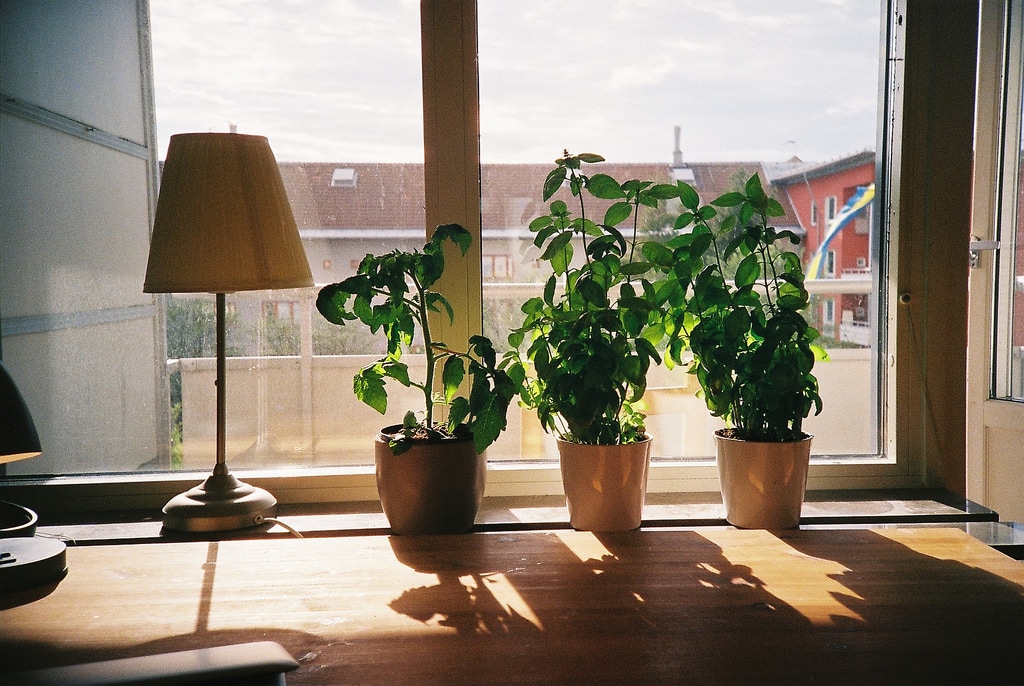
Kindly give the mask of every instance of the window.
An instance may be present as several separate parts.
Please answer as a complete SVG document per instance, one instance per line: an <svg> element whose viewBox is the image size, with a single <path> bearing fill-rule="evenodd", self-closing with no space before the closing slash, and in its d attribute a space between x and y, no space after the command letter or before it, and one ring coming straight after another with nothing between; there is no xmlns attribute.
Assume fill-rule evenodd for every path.
<svg viewBox="0 0 1024 686"><path fill-rule="evenodd" d="M830 196L826 198L826 220L829 221L833 220L835 218L837 211L837 200L836 196Z"/></svg>
<svg viewBox="0 0 1024 686"><path fill-rule="evenodd" d="M619 180L648 179L666 184L680 179L680 171L706 202L739 187L756 171L788 210L778 224L808 237L801 248L808 261L820 246L824 270L814 287L832 308L834 294L871 288L870 273L855 280L838 278L837 250L846 235L827 236L818 224L815 197L827 197L828 220L837 216L837 197L850 185L849 168L856 162L857 180L870 184L874 176L874 153L848 153L875 148L878 94L880 5L869 0L829 8L798 1L745 6L743 13L722 13L696 2L652 2L641 7L610 1L492 1L479 3L481 156L483 161L484 236L518 237L518 245L506 251L514 259L515 285L484 273L484 332L501 344L520 316L516 303L528 292L540 294L546 273L538 271L528 223L546 209L540 194L543 177L563 150L600 153L608 160L604 170ZM860 348L831 337L824 344L842 348L822 374L826 412L807 423L816 436L815 453L837 456L878 455L878 396L862 393L859 379L874 376L880 328L877 307L871 313L874 323ZM649 428L657 436L652 449L656 458L666 460L706 460L712 453L707 438L713 425L693 379L682 369L658 369L651 375L647 395ZM507 432L498 442L525 459L554 459L557 450L530 412L518 416L520 430ZM714 81L765 103L765 108L735 108L703 88ZM725 59L721 47L738 42L753 48L742 61ZM822 108L844 110L833 126L811 126ZM594 51L590 36L615 35L615 49ZM760 27L776 22L787 27L785 41ZM796 159L790 140L800 142ZM830 58L838 47L845 58ZM813 74L806 65L820 65Z"/></svg>
<svg viewBox="0 0 1024 686"><path fill-rule="evenodd" d="M4 26L26 26L26 31L3 31L4 55L51 55L69 75L93 65L124 65L125 74L113 70L105 82L94 72L92 86L71 92L58 87L59 79L26 86L11 76L19 62L4 59L2 66L4 156L0 157L5 185L0 191L4 269L0 270L0 287L3 297L3 356L18 373L31 375L29 383L19 381L35 411L47 446L47 462L27 461L10 466L10 474L84 474L166 469L170 457L164 455L170 415L170 407L158 408L153 398L160 395L153 380L177 373L174 365L166 362L165 342L151 335L163 312L175 302L192 309L195 324L204 332L207 313L203 298L187 299L170 296L166 303L141 300L140 287L146 249L146 189L124 181L141 176L139 159L149 161L148 149L164 151L169 133L191 130L221 130L236 120L239 131L267 134L282 166L282 175L307 179L305 187L331 192L335 169L352 169L356 193L367 202L356 212L305 204L307 199L297 196L292 199L312 267L325 270L314 277L320 283L342 279L359 263L356 255L404 241L422 244L424 183L438 181L424 167L421 92L437 93L441 79L428 79L421 84L419 8L431 16L468 3L401 2L379 11L377 3L337 6L332 3L297 3L282 22L267 21L251 12L255 5L237 11L230 4L153 0L152 19L156 100L161 116L158 131L163 142L146 140L156 134L109 103L136 102L147 84L138 85L138 74L146 71L120 55L110 56L116 45L123 49L131 40L112 41L91 26L136 26L136 2L50 4L46 22L22 13L16 2L2 4ZM522 183L532 190L562 147L596 151L628 164L651 163L674 175L670 132L682 113L689 117L718 116L702 103L681 102L661 111L643 97L653 94L671 98L699 91L670 87L682 73L672 71L668 59L643 60L636 52L638 45L617 38L629 34L646 35L643 31L622 32L621 27L634 25L651 30L649 43L668 49L655 29L668 24L647 13L640 17L628 5L600 11L588 3L564 6L576 10L571 21L552 21L549 12L563 11L562 3L538 4L536 11L511 11L508 3L490 2L479 4L480 77L483 172L503 165L539 165ZM274 360L258 347L234 365L250 378L235 388L253 388L250 404L235 410L243 414L261 407L294 407L309 403L292 384L277 384L272 375L302 359L329 367L338 380L324 384L332 391L312 406L327 410L327 416L310 416L314 426L329 426L347 423L335 415L339 408L349 411L358 408L349 391L350 371L334 368L372 350L372 340L331 340L332 331L317 330L315 317L309 321L315 353L310 359L288 354ZM841 8L811 3L766 5L748 26L771 19L778 26L794 27L804 22L785 21L787 11L804 18L821 15L826 28L842 27L842 37L873 48L847 50L853 44L827 39L826 56L843 51L843 59L818 60L848 70L852 79L870 81L868 100L873 103L879 64L898 68L903 62L900 28L890 37L886 19L877 16L878 3L865 0L850 15L840 16ZM272 413L261 416L272 420L267 435L277 442L275 459L259 466L302 466L307 475L311 466L324 467L314 478L291 472L297 498L375 498L372 477L363 467L339 471L340 458L361 450L359 441L344 434L326 434L315 441L316 452L301 422L274 423L280 416ZM892 435L874 435L882 409L869 397L863 417L866 428L852 427L853 440L845 449L827 450L830 455L851 458L835 465L818 464L812 474L812 486L915 485L921 483L921 465L898 456ZM359 84L331 84L300 93L315 117L329 122L330 132L310 137L308 126L283 127L280 123L296 114L295 97L284 98L288 117L273 115L264 106L273 98L261 98L259 107L223 106L232 90L204 80L219 71L235 73L240 92L262 91L270 75L283 75L291 86L298 83L294 74L305 64L336 63L338 50L349 45L357 51L344 57L359 68L330 70L332 79L357 73L372 85L360 91ZM53 205L48 211L59 212L100 197L108 214L77 223L40 221L39 209L20 198L32 197L33 179L46 176L33 160L47 159L39 151L78 163L79 167L69 178L90 179L101 185L96 189L60 188L73 202ZM525 242L520 230L537 209L530 204L537 199L529 193L518 193L501 209L502 222L483 225L484 239L507 242L500 250L485 249L484 254L509 256L514 285L490 280L483 287L488 318L515 302L514 298L487 300L488 295L513 286L528 291L533 259L513 251ZM566 35L566 25L583 37L614 32L616 49L611 51L616 67L601 70L602 55L583 49L565 50L557 60L546 59L542 83L530 76L522 39L538 36L554 26L559 40ZM86 121L100 132L83 133L91 143L105 131L114 134L102 140L100 149L78 149L60 141L63 134L38 143L21 110L13 114L8 91L24 100L40 100L51 109L66 112L71 121ZM686 165L702 195L707 193L711 179L753 169L726 166L733 160L749 158L744 150L711 145L699 134L712 126L705 120L683 121ZM856 309L841 305L840 310L864 311L872 335L866 338L869 372L877 391L891 407L892 380L879 374L891 351L878 349L878 321L898 332L903 324L871 287ZM199 54L173 55L165 51L180 47L163 32L172 19L216 27L221 40L220 60L214 67L202 68ZM310 303L312 294L258 293L236 297L228 305L239 329L239 347L259 338L257 324L263 320L263 301ZM714 489L713 472L700 453L693 460L659 465L651 489ZM543 466L524 470L497 470L488 492L557 492L557 470ZM814 49L813 38L778 41L778 31L769 35L749 34L743 44L758 46L754 53L772 61L771 73L784 74L787 80L804 73L802 67L782 68L786 63L767 56L767 49L783 44L798 48L792 65L806 65ZM864 137L844 144L838 154L874 146L876 110L883 106L896 107L897 116L878 119L899 121L899 98L867 107L835 110L851 118L845 129ZM789 164L793 154L791 136L780 132L781 150L773 157L774 148L758 151L755 157L767 177L779 172L771 163ZM287 34L308 42L289 53L305 56L296 63L270 61L269 52L260 48ZM604 107L592 111L573 108L581 98L569 92L575 86L583 86L583 97L597 97L603 103L624 99L630 111L624 116ZM826 160L834 157L825 138L798 140L796 153L804 160ZM133 160L108 173L112 183L107 187L96 169L113 170L110 151L125 145L118 140L142 141L126 153ZM161 91L172 68L188 68L199 82L181 90ZM480 288L481 263L473 267L453 267L452 276L471 293ZM699 426L683 426L671 410L658 422L675 426L678 434L704 435L706 412L692 413ZM861 349L836 348L831 366L821 368L829 375L850 363L861 364ZM876 242L867 260L874 280L886 281L881 270L890 258ZM600 74L575 76L565 55L587 55ZM705 67L718 60L712 51L692 53L687 73L707 74ZM810 118L825 100L817 81L796 86L798 91L813 95L813 104L802 109ZM110 253L101 234L88 233L86 224L118 228L119 233L111 232L111 242L123 244L122 252ZM517 433L507 455L544 455L544 446L533 447ZM782 89L779 102L764 101L773 113L800 107L792 94ZM360 110L373 112L376 125L358 133L348 130ZM138 394L115 398L122 402L101 404L97 389L133 390L138 386ZM27 232L34 228L62 250L38 250ZM209 355L204 335L198 335L187 359L200 360ZM880 59L876 48L880 31L897 53L894 59ZM544 139L538 122L567 121L566 129ZM126 338L103 327L124 324L143 345L129 346ZM236 450L243 451L259 436L243 427L235 441ZM453 140L470 127L459 117L448 118L441 125L454 128ZM81 313L63 306L82 293L91 299ZM737 142L752 128L730 120L728 128ZM469 23L445 25L450 36L466 38ZM190 120L182 105L198 102L204 117ZM341 7L356 12L348 22L325 14ZM900 164L899 155L887 150L878 150L883 164ZM93 264L94 256L124 253L126 259ZM842 80L842 103L862 102L849 97L849 80ZM81 12L105 12L118 14L84 21ZM386 215L388 225L370 225L362 218ZM320 43L328 47L332 59L318 58L314 51ZM67 280L83 275L95 280L89 288ZM241 39L232 32L245 28L256 32L257 38ZM666 460L687 456L666 447L661 456ZM40 36L28 28L44 26L58 34ZM822 299L847 295L824 292L833 284L820 284ZM146 431L128 435L123 425L146 426ZM313 94L326 94L328 105L314 106ZM761 126L755 129L762 142L771 143L771 137ZM474 78L454 76L454 91ZM689 17L704 17L701 5L688 9ZM61 225L74 229L57 235L46 227ZM503 327L485 318L487 332L500 331ZM69 367L64 361L72 350L80 363ZM558 84L553 94L547 86L529 89L530 83ZM102 410L114 406L131 408L134 414ZM609 16L620 22L613 26L594 23ZM78 260L73 265L55 257L58 253ZM168 496L181 490L173 483L164 490ZM819 245L808 231L807 249ZM210 464L201 458L195 468L205 471ZM637 120L636 111L650 112L649 119ZM113 463L114 456L127 456L126 464ZM505 102L494 97L503 91L511 96ZM61 98L79 98L68 108ZM12 178L25 183L15 193ZM855 124L858 119L871 122L866 129ZM389 205L393 197L414 198ZM158 501L165 500L158 488L152 487ZM200 407L193 414L213 418ZM916 241L901 241L901 252ZM886 233L871 229L875 241ZM306 25L318 27L316 31L297 30ZM640 139L644 145L620 147ZM911 388L916 382L907 378L902 383ZM491 265L492 274L502 272L495 263ZM879 221L892 219L878 211ZM382 420L370 414L374 427ZM934 11L925 3L924 16ZM438 73L454 74L456 70L446 69ZM149 35L140 24L139 35ZM397 208L414 211L390 213ZM463 183L472 189L474 179ZM834 201L828 214L835 215ZM301 457L293 448L302 446ZM140 0L143 17L146 3ZM633 135L620 135L627 128Z"/></svg>
<svg viewBox="0 0 1024 686"><path fill-rule="evenodd" d="M1009 90L1003 115L1003 165L1000 171L1002 194L1000 201L1001 211L998 217L998 234L1001 245L998 258L996 336L993 397L1007 400L1024 401L1024 124L1024 73L1020 58L1007 60L1008 71L1006 78ZM1016 46L1018 57L1024 43L1024 27L1020 16L1011 12L1009 46Z"/></svg>
<svg viewBox="0 0 1024 686"><path fill-rule="evenodd" d="M338 168L333 171L331 182L331 187L343 187L352 188L356 187L358 175L354 169L350 168Z"/></svg>

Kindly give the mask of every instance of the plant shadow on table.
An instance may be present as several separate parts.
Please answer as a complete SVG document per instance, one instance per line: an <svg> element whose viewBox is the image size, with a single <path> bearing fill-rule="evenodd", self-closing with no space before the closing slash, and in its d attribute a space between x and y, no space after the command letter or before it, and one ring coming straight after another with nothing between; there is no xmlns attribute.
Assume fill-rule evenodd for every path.
<svg viewBox="0 0 1024 686"><path fill-rule="evenodd" d="M837 616L832 630L822 629L828 637L837 669L842 669L851 682L876 683L884 672L885 683L916 684L1024 684L1024 587L989 571L955 559L945 559L926 554L873 530L842 530L829 532L828 538L778 534L783 541L802 554L837 563L844 570L828 575L845 589L832 597L858 620ZM1006 558L1008 567L1021 564Z"/></svg>
<svg viewBox="0 0 1024 686"><path fill-rule="evenodd" d="M757 649L759 645L813 629L800 613L768 592L749 567L731 564L717 545L695 532L672 531L612 534L506 534L449 538L428 549L413 539L391 537L395 557L414 570L437 576L437 584L408 589L389 604L393 610L425 624L452 629L448 634L421 632L402 636L394 648L405 677L412 668L425 681L456 683L459 678L450 665L456 643L460 661L470 657L478 665L472 683L690 683L733 683L749 674L789 673L789 651L774 653ZM347 676L354 681L387 681L387 667Z"/></svg>

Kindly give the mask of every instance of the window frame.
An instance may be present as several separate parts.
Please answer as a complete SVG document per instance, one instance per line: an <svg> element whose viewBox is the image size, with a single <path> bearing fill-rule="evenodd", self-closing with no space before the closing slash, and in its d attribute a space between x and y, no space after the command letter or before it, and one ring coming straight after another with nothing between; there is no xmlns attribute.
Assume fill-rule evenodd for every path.
<svg viewBox="0 0 1024 686"><path fill-rule="evenodd" d="M476 83L476 0L424 0L421 4L425 140L426 226L431 227L444 222L459 221L480 239L479 99ZM966 314L920 321L913 333L914 320L899 313L897 302L907 283L936 264L914 265L914 246L930 227L903 222L906 207L899 202L912 175L906 171L921 162L928 150L905 145L898 130L880 137L876 168L890 170L889 188L882 200L892 239L888 246L874 246L883 272L877 278L894 280L882 316L895 340L895 351L879 355L878 370L887 380L882 405L899 408L898 398L911 397L908 409L928 406L936 422L944 417L963 418L964 406L956 394L942 395L941 383L925 389L928 399L915 392L911 371L919 364L919 353L909 352L910 339L937 332L966 321ZM962 458L955 454L937 456L931 451L940 446L905 413L889 418L882 439L882 459L815 459L808 481L809 489L909 488L936 485L937 467L962 469ZM32 504L34 487L52 511L64 507L79 511L157 507L201 476L192 472L157 475L68 476L45 479L27 479L0 485L0 498L13 488L19 492L10 497ZM270 489L282 503L312 503L377 499L372 467L323 469L305 468L284 472L246 472L246 481ZM482 268L479 239L467 259L452 259L442 284L457 313L456 321L439 334L449 340L465 340L482 326ZM491 465L487 496L560 494L562 482L557 464ZM717 472L712 461L653 464L648 492L717 491ZM907 36L905 25L887 21L880 41L894 45L901 59L888 59L888 68L903 70L907 59L931 60L948 48L945 37ZM921 98L941 98L947 109L950 105L945 93L933 93L906 82L901 89L890 89L882 78L879 122L904 125L903 107L911 89ZM924 0L882 0L887 12L936 24L946 20L944 11ZM938 163L955 174L961 159ZM972 59L976 58L976 42L955 53L970 49ZM955 475L944 482L957 493ZM149 64L150 83L143 86L151 92L152 68ZM897 367L896 374L885 373L889 366ZM931 195L924 202L937 202Z"/></svg>
<svg viewBox="0 0 1024 686"><path fill-rule="evenodd" d="M828 222L835 218L838 210L838 205L837 196L831 195L826 198L826 213L825 220Z"/></svg>

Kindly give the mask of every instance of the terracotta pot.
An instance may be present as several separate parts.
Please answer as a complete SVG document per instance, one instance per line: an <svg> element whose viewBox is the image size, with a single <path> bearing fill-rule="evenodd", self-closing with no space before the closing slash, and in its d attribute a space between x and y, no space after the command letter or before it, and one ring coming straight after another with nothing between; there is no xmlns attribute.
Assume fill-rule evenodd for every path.
<svg viewBox="0 0 1024 686"><path fill-rule="evenodd" d="M651 438L638 443L606 446L584 445L558 440L563 485L571 524L576 530L603 531L624 531L640 527L646 491Z"/></svg>
<svg viewBox="0 0 1024 686"><path fill-rule="evenodd" d="M395 535L464 533L473 526L484 494L486 479L486 453L477 454L472 439L417 443L397 457L388 445L387 433L395 431L400 427L386 427L375 438L376 481L382 507Z"/></svg>
<svg viewBox="0 0 1024 686"><path fill-rule="evenodd" d="M728 522L741 528L760 529L785 529L798 527L804 497L812 438L810 434L801 441L782 443L745 441L723 436L720 431L715 433L721 490Z"/></svg>

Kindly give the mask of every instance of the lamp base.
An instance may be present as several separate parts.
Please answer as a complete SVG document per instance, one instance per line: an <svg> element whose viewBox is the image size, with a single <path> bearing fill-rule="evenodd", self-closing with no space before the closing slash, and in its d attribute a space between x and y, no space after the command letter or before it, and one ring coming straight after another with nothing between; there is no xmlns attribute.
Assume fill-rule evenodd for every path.
<svg viewBox="0 0 1024 686"><path fill-rule="evenodd" d="M242 482L228 472L225 465L218 464L211 475L201 484L172 498L163 509L163 525L165 529L192 532L210 532L229 531L254 527L263 523L264 518L275 516L277 504L276 498L266 490Z"/></svg>
<svg viewBox="0 0 1024 686"><path fill-rule="evenodd" d="M0 595L33 589L57 583L67 575L66 544L56 539L34 537L38 518L35 512L26 507L6 502L0 502ZM9 606L0 602L0 610Z"/></svg>

